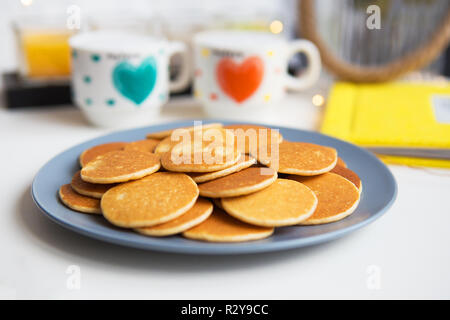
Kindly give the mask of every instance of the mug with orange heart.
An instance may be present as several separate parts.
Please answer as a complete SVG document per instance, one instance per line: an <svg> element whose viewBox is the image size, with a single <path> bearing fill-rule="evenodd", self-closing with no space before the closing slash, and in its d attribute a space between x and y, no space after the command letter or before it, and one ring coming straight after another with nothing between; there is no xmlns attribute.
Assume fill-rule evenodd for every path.
<svg viewBox="0 0 450 320"><path fill-rule="evenodd" d="M300 91L308 88L314 84L320 76L321 62L319 53L314 44L306 40L297 40L289 41L279 36L263 32L239 31L206 31L194 35L194 54L195 62L194 85L194 96L201 101L206 112L209 116L225 118L239 118L246 115L262 115L262 111L271 108L285 96L287 90ZM288 61L296 53L302 53L308 58L308 65L305 71L298 77L293 77L287 73Z"/></svg>

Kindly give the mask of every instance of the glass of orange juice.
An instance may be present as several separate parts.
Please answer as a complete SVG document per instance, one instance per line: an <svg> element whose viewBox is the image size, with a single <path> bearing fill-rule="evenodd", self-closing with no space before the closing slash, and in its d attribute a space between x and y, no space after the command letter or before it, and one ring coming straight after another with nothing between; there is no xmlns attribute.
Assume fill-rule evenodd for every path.
<svg viewBox="0 0 450 320"><path fill-rule="evenodd" d="M13 25L15 33L19 59L19 70L21 75L33 79L46 78L68 78L71 70L70 61L70 50L68 42L69 37L74 34L74 30L70 30L66 27L64 19L58 17L29 16L16 19Z"/></svg>

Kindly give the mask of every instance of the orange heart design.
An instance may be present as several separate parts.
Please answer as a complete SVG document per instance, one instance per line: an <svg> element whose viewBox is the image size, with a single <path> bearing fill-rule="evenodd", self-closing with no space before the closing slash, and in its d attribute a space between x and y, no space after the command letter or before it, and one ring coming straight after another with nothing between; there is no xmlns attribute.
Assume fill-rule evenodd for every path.
<svg viewBox="0 0 450 320"><path fill-rule="evenodd" d="M221 59L216 68L216 75L218 83L222 90L236 102L241 103L252 95L258 88L262 80L264 73L264 65L262 60L259 57L253 56L246 59L241 63L239 64L235 62L230 58L225 58Z"/></svg>

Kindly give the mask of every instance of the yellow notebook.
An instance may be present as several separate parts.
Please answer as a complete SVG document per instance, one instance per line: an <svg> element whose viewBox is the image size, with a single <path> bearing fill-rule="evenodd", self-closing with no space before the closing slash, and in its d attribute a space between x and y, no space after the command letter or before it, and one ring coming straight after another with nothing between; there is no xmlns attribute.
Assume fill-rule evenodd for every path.
<svg viewBox="0 0 450 320"><path fill-rule="evenodd" d="M321 132L364 146L450 148L450 85L441 85L416 84L396 82L383 84L366 84L336 83L330 93ZM389 163L450 168L450 160L400 157L396 156L380 156L383 160Z"/></svg>

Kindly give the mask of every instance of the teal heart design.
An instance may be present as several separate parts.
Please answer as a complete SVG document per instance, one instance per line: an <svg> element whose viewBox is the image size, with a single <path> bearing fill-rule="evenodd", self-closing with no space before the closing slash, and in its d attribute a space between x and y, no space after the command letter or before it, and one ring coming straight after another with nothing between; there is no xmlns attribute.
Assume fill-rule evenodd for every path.
<svg viewBox="0 0 450 320"><path fill-rule="evenodd" d="M114 68L112 76L115 88L124 96L138 105L142 103L151 93L156 83L157 75L157 71L156 60L152 57L148 57L138 66L136 67L126 61L120 63Z"/></svg>

